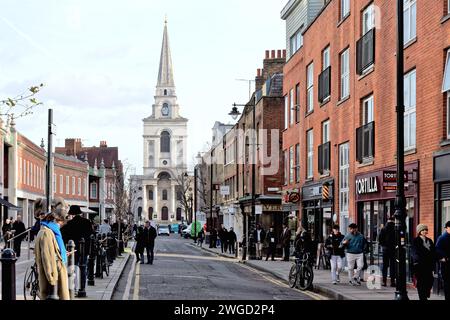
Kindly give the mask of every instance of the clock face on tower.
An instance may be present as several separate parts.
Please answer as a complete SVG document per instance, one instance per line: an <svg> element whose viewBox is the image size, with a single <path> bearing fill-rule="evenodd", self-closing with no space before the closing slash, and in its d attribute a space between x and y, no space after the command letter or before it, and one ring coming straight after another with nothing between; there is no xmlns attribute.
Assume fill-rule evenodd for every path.
<svg viewBox="0 0 450 320"><path fill-rule="evenodd" d="M162 108L161 111L163 116L168 116L169 114L169 108L167 103L164 103Z"/></svg>

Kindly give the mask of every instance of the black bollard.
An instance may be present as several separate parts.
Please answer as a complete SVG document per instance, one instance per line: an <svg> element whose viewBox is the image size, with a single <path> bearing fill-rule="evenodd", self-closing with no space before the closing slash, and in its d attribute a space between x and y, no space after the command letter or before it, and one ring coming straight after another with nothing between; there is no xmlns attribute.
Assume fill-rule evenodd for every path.
<svg viewBox="0 0 450 320"><path fill-rule="evenodd" d="M82 297L86 297L85 284L86 286L86 271L85 250L85 242L84 238L81 238L79 245L79 259L78 263L80 270L80 284L78 292L77 297L81 298Z"/></svg>
<svg viewBox="0 0 450 320"><path fill-rule="evenodd" d="M100 239L101 241L101 235L99 235L97 236L96 245L96 268L95 277L100 278L98 277L102 277L101 262L101 244Z"/></svg>
<svg viewBox="0 0 450 320"><path fill-rule="evenodd" d="M0 260L2 265L2 300L13 301L11 300L16 300L16 277L15 264L17 260L14 250L9 248L2 249Z"/></svg>
<svg viewBox="0 0 450 320"><path fill-rule="evenodd" d="M73 252L74 252L75 248L75 244L73 240L69 240L67 245L67 249L70 254L69 253L68 260L68 268L67 266L68 272L68 278L70 299L73 300L75 296L75 256Z"/></svg>
<svg viewBox="0 0 450 320"><path fill-rule="evenodd" d="M96 251L95 236L92 234L90 237L90 245L88 261L88 285L90 286L94 286L95 284L94 270L95 264Z"/></svg>

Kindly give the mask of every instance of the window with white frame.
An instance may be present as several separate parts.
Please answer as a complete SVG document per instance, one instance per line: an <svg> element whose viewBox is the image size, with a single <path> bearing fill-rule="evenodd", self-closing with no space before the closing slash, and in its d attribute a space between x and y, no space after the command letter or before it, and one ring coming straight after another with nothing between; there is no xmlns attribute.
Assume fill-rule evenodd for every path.
<svg viewBox="0 0 450 320"><path fill-rule="evenodd" d="M294 166L294 148L292 145L289 150L289 166L290 170L289 175L289 182L290 184L294 183L294 173L295 175Z"/></svg>
<svg viewBox="0 0 450 320"><path fill-rule="evenodd" d="M347 16L350 12L350 0L341 0L341 20Z"/></svg>
<svg viewBox="0 0 450 320"><path fill-rule="evenodd" d="M374 121L374 104L373 95L371 95L363 100L363 104L362 106L363 110L362 115L362 125L365 125L373 121Z"/></svg>
<svg viewBox="0 0 450 320"><path fill-rule="evenodd" d="M303 44L303 37L301 33L302 26L290 37L290 56L294 55L301 47Z"/></svg>
<svg viewBox="0 0 450 320"><path fill-rule="evenodd" d="M450 0L447 0L447 13L450 14Z"/></svg>
<svg viewBox="0 0 450 320"><path fill-rule="evenodd" d="M344 143L339 146L339 206L341 215L348 215L349 203L349 143Z"/></svg>
<svg viewBox="0 0 450 320"><path fill-rule="evenodd" d="M307 135L306 139L307 143L307 177L308 179L313 178L313 157L314 153L313 146L314 148L313 141L313 129L311 129L307 131Z"/></svg>
<svg viewBox="0 0 450 320"><path fill-rule="evenodd" d="M289 174L289 169L288 171L289 165L289 159L288 150L285 150L284 153L284 184L286 185L288 184Z"/></svg>
<svg viewBox="0 0 450 320"><path fill-rule="evenodd" d="M53 177L52 182L53 188L52 192L53 190L53 193L56 193L56 174L54 174Z"/></svg>
<svg viewBox="0 0 450 320"><path fill-rule="evenodd" d="M81 178L78 178L78 195L81 195L81 186L82 188L81 182Z"/></svg>
<svg viewBox="0 0 450 320"><path fill-rule="evenodd" d="M90 197L92 199L97 199L97 184L98 183L94 182L92 184L91 182Z"/></svg>
<svg viewBox="0 0 450 320"><path fill-rule="evenodd" d="M404 102L405 106L404 121L404 133L405 149L411 149L415 148L416 144L416 70L413 70L404 76Z"/></svg>
<svg viewBox="0 0 450 320"><path fill-rule="evenodd" d="M70 181L69 176L66 176L66 194L70 194Z"/></svg>
<svg viewBox="0 0 450 320"><path fill-rule="evenodd" d="M288 97L286 94L285 99L285 129L287 129L289 125L289 104Z"/></svg>
<svg viewBox="0 0 450 320"><path fill-rule="evenodd" d="M448 91L447 94L447 139L450 139L450 91Z"/></svg>
<svg viewBox="0 0 450 320"><path fill-rule="evenodd" d="M84 177L83 182L83 187L84 185L83 192L83 196L86 196L88 192L88 190L87 192L88 186L87 181Z"/></svg>
<svg viewBox="0 0 450 320"><path fill-rule="evenodd" d="M307 68L307 112L309 112L313 111L314 96L314 92L313 87L314 81L313 76L314 78L314 67L313 63L310 63Z"/></svg>
<svg viewBox="0 0 450 320"><path fill-rule="evenodd" d="M363 35L364 35L369 31L375 27L375 15L374 6L375 5L371 4L363 11L362 20L362 27Z"/></svg>
<svg viewBox="0 0 450 320"><path fill-rule="evenodd" d="M447 109L447 125L446 123L447 131L447 139L450 139L450 48L446 53L446 61L444 71L443 84L442 91L445 95L446 93ZM450 2L449 5L450 7Z"/></svg>
<svg viewBox="0 0 450 320"><path fill-rule="evenodd" d="M26 184L27 171L26 168L27 170L26 165L26 161L27 160L23 159L23 170L22 183L25 184Z"/></svg>
<svg viewBox="0 0 450 320"><path fill-rule="evenodd" d="M60 175L59 189L59 193L62 194L63 194L64 190L63 192L63 175Z"/></svg>
<svg viewBox="0 0 450 320"><path fill-rule="evenodd" d="M330 122L329 120L322 122L322 142L323 144L329 142L330 140Z"/></svg>
<svg viewBox="0 0 450 320"><path fill-rule="evenodd" d="M30 185L30 179L31 181L30 176L31 171L30 168L30 163L31 162L27 161L27 185Z"/></svg>
<svg viewBox="0 0 450 320"><path fill-rule="evenodd" d="M295 166L296 176L296 182L300 182L300 144L296 144L295 148L296 150Z"/></svg>
<svg viewBox="0 0 450 320"><path fill-rule="evenodd" d="M350 94L350 80L349 59L349 48L348 48L343 52L341 53L340 62L340 78L341 82L340 87L340 95L341 100L348 97Z"/></svg>
<svg viewBox="0 0 450 320"><path fill-rule="evenodd" d="M296 87L295 105L294 107L295 107L296 122L298 123L300 120L300 84L297 84Z"/></svg>
<svg viewBox="0 0 450 320"><path fill-rule="evenodd" d="M330 66L330 48L329 46L323 50L322 55L322 72Z"/></svg>
<svg viewBox="0 0 450 320"><path fill-rule="evenodd" d="M72 195L75 195L76 189L75 181L75 177L72 177Z"/></svg>
<svg viewBox="0 0 450 320"><path fill-rule="evenodd" d="M33 163L30 163L30 186L32 187L34 186L33 179L34 178L33 173L33 165L34 167Z"/></svg>
<svg viewBox="0 0 450 320"><path fill-rule="evenodd" d="M19 157L19 175L18 173L19 179L19 183L22 183L22 177L23 173L22 168L22 159L23 158Z"/></svg>
<svg viewBox="0 0 450 320"><path fill-rule="evenodd" d="M416 37L416 17L417 13L416 11L417 9L416 0L404 0L404 7L403 11L404 21L404 43L406 43L412 40Z"/></svg>
<svg viewBox="0 0 450 320"><path fill-rule="evenodd" d="M293 125L295 120L295 112L294 95L294 89L291 89L290 92L290 125Z"/></svg>

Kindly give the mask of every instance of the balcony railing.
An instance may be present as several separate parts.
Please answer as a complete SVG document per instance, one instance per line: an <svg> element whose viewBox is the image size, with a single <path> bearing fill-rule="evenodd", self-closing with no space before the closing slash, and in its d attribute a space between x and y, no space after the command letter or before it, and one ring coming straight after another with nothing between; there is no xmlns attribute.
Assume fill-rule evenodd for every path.
<svg viewBox="0 0 450 320"><path fill-rule="evenodd" d="M374 157L375 151L375 124L373 121L356 129L356 133L357 153L357 162L363 163L365 159L369 159Z"/></svg>
<svg viewBox="0 0 450 320"><path fill-rule="evenodd" d="M319 102L321 103L323 102L330 96L331 92L331 66L330 66L324 70L319 76Z"/></svg>
<svg viewBox="0 0 450 320"><path fill-rule="evenodd" d="M332 143L328 142L318 146L318 169L320 174L324 174L330 171L330 148L331 144Z"/></svg>
<svg viewBox="0 0 450 320"><path fill-rule="evenodd" d="M373 64L375 60L375 28L372 28L363 36L357 41L357 71L359 75L363 74L365 70Z"/></svg>

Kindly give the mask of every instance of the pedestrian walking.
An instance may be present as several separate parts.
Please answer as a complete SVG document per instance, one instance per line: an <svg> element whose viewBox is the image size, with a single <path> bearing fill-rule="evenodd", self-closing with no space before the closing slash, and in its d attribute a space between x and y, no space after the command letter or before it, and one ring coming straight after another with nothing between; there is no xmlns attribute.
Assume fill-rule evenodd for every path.
<svg viewBox="0 0 450 320"><path fill-rule="evenodd" d="M288 223L284 223L283 225L284 227L280 237L282 248L283 246L284 257L283 261L289 261L290 249L291 234L291 230L289 228Z"/></svg>
<svg viewBox="0 0 450 320"><path fill-rule="evenodd" d="M10 219L6 219L6 220L2 227L2 231L4 243L5 243L4 248L8 247L8 240L12 238L12 224Z"/></svg>
<svg viewBox="0 0 450 320"><path fill-rule="evenodd" d="M149 221L146 221L143 233L144 242L144 246L146 250L147 256L147 264L153 264L154 256L154 250L155 238L157 237L157 233L155 228L153 227ZM142 259L141 263L145 262L144 261L143 256L142 254Z"/></svg>
<svg viewBox="0 0 450 320"><path fill-rule="evenodd" d="M18 215L16 221L12 224L12 228L15 232L14 233L17 237L13 240L14 244L14 250L16 254L17 257L20 257L21 251L21 244L24 239L26 236L26 234L21 234L24 233L26 229L24 223L23 224L21 215Z"/></svg>
<svg viewBox="0 0 450 320"><path fill-rule="evenodd" d="M344 249L340 245L344 238L344 235L341 234L339 225L334 225L332 231L330 235L326 240L325 244L325 248L326 248L330 257L331 271L332 282L335 286L340 280L340 273L343 267L343 259L345 255Z"/></svg>
<svg viewBox="0 0 450 320"><path fill-rule="evenodd" d="M361 271L364 265L364 259L363 255L364 253L365 239L363 235L358 231L358 227L354 222L348 226L349 231L342 241L340 247L345 248L348 271L349 283L351 285L361 285ZM354 269L355 261L357 266L356 271Z"/></svg>
<svg viewBox="0 0 450 320"><path fill-rule="evenodd" d="M205 236L203 228L198 232L197 239L198 237L197 246L203 247L202 246Z"/></svg>
<svg viewBox="0 0 450 320"><path fill-rule="evenodd" d="M87 266L87 256L91 253L89 252L90 246L90 238L93 233L94 235L94 229L92 224L90 220L83 217L82 216L81 208L77 205L72 205L69 210L68 215L73 216L61 229L62 236L65 244L67 244L69 240L73 240L75 244L76 248L74 260L76 266L78 266L79 272L83 271L86 276L88 271ZM80 248L80 242L83 237L85 243L84 248L84 252L83 256L80 256L81 251ZM86 282L87 276L83 278L80 275L79 280ZM82 267L85 270L81 270ZM81 287L81 281L80 284Z"/></svg>
<svg viewBox="0 0 450 320"><path fill-rule="evenodd" d="M39 286L40 294L39 296L41 300L51 299L70 300L68 285L68 276L66 267L67 259L67 254L61 232L60 228L65 222L67 214L66 207L63 198L58 198L53 201L51 213L46 214L42 217L40 230L36 238L35 252L36 262L38 270ZM34 212L40 216L42 212L46 212L46 208L39 208ZM41 204L45 204L45 202L40 201Z"/></svg>
<svg viewBox="0 0 450 320"><path fill-rule="evenodd" d="M424 224L419 224L416 229L418 236L413 241L411 249L411 254L413 266L413 272L416 279L416 285L420 301L421 300L427 300L430 296L431 291L434 281L433 272L435 268L436 256L435 246L432 240L427 237L428 233L428 226Z"/></svg>
<svg viewBox="0 0 450 320"><path fill-rule="evenodd" d="M268 233L266 235L266 241L268 244L268 248L266 257L266 261L268 260L269 256L271 256L271 260L274 261L275 254L277 241L275 232L273 226L271 226Z"/></svg>
<svg viewBox="0 0 450 320"><path fill-rule="evenodd" d="M228 243L229 253L231 254L235 254L235 247L237 240L237 236L235 232L234 231L233 227L230 227L230 229L228 233L228 239L227 237Z"/></svg>
<svg viewBox="0 0 450 320"><path fill-rule="evenodd" d="M444 282L444 286L445 300L448 301L450 300L450 221L447 221L445 225L445 229L443 234L439 237L436 243L436 250L437 256L440 262L441 270L442 277Z"/></svg>
<svg viewBox="0 0 450 320"><path fill-rule="evenodd" d="M256 257L258 260L262 260L262 254L263 244L266 238L266 233L264 229L262 228L260 224L257 224L256 229L255 229L253 234L253 238L255 242L256 250Z"/></svg>
<svg viewBox="0 0 450 320"><path fill-rule="evenodd" d="M136 263L140 261L142 265L144 262L144 257L143 257L145 245L144 234L144 228L141 226L140 225L137 229L135 236L136 244L135 248L135 252L136 258L137 258Z"/></svg>
<svg viewBox="0 0 450 320"><path fill-rule="evenodd" d="M386 226L384 226L381 230L378 238L378 242L382 249L382 258L383 262L382 267L382 286L387 286L387 278L388 270L389 268L390 284L391 287L396 287L396 278L395 255L395 227L394 218L390 217L387 222Z"/></svg>
<svg viewBox="0 0 450 320"><path fill-rule="evenodd" d="M218 231L218 235L220 242L221 252L224 253L225 246L226 240L226 230L223 226L223 223L220 227Z"/></svg>
<svg viewBox="0 0 450 320"><path fill-rule="evenodd" d="M212 228L210 234L210 248L215 248L218 246L216 245L217 239L217 230L214 228Z"/></svg>
<svg viewBox="0 0 450 320"><path fill-rule="evenodd" d="M112 230L110 225L108 219L104 219L102 224L100 225L99 230L99 234L101 235L111 233Z"/></svg>

